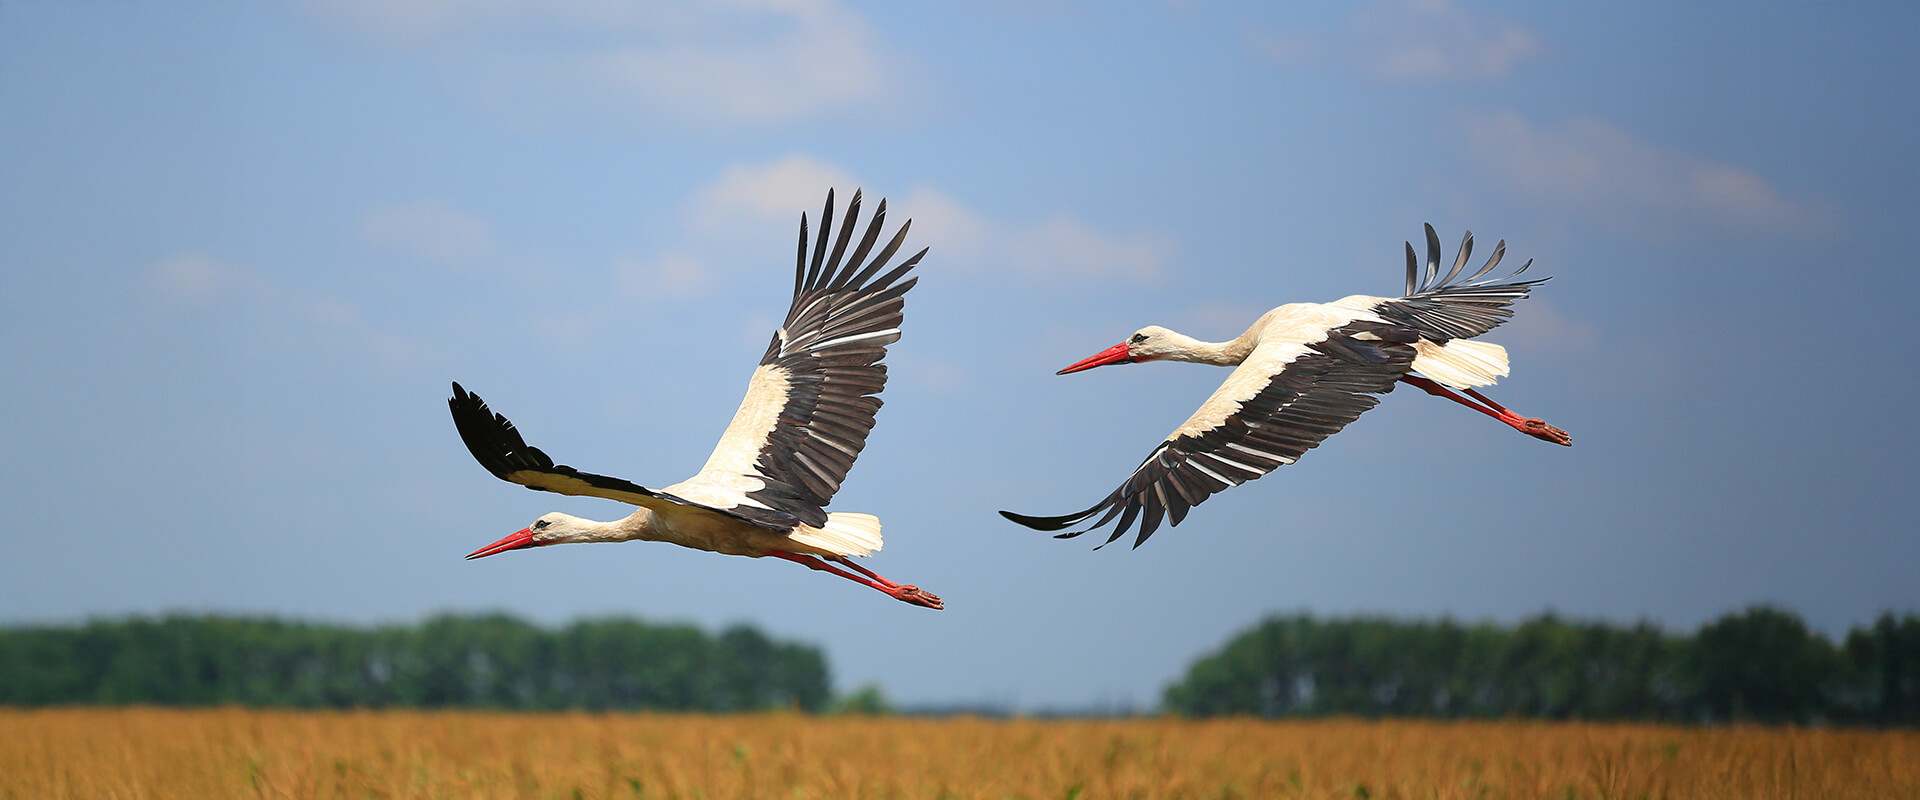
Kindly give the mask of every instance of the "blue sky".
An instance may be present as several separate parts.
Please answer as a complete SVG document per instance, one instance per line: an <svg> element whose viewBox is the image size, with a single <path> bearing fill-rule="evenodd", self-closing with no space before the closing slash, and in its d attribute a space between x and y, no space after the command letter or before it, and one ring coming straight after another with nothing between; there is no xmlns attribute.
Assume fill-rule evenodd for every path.
<svg viewBox="0 0 1920 800"><path fill-rule="evenodd" d="M546 623L611 612L715 627L741 621L826 648L840 689L876 682L900 702L1150 706L1193 658L1272 611L1512 621L1539 612L1686 628L1755 602L1779 603L1835 634L1884 610L1920 610L1920 538L1913 534L1914 369L1888 355L1912 328L1920 173L1914 93L1920 13L1894 2L1623 4L1600 9L1418 0L1307 9L1201 3L988 2L941 7L804 0L717 3L525 2L53 3L0 4L0 498L13 530L0 569L0 622L57 622L131 613L219 611L362 623L414 620L437 611L505 610ZM873 569L944 595L950 608L935 614L793 565L642 544L559 547L465 563L460 556L553 510L612 520L619 504L529 492L492 479L460 446L443 403L452 379L480 393L561 463L660 487L694 472L726 424L788 297L794 229L832 187L886 198L924 260L875 434L833 507L879 514L888 536ZM1296 465L1217 497L1137 551L1051 539L1000 520L997 508L1044 515L1082 509L1109 491L1226 376L1217 368L1158 363L1052 375L1149 323L1223 341L1274 305L1400 290L1403 245L1429 221L1451 248L1466 228L1553 278L1489 339L1509 347L1515 370L1490 396L1572 432L1572 450L1545 445L1416 391L1400 391Z"/></svg>

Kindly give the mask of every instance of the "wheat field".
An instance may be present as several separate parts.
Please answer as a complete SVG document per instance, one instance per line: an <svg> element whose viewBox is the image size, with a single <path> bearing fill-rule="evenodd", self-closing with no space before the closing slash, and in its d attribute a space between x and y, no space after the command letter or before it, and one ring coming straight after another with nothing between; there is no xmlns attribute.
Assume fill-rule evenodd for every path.
<svg viewBox="0 0 1920 800"><path fill-rule="evenodd" d="M1557 798L1920 798L1920 732L1519 722L941 719L799 715L512 714L400 711L332 712L136 709L0 710L0 797L12 799L265 798L955 798Z"/></svg>

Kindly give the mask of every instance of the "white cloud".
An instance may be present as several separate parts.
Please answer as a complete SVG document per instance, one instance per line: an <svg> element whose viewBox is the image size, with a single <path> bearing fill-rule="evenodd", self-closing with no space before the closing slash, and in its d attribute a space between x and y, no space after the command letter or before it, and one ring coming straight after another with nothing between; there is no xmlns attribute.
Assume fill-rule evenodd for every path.
<svg viewBox="0 0 1920 800"><path fill-rule="evenodd" d="M804 155L797 155L764 165L736 165L728 167L714 183L697 193L691 203L691 216L696 226L705 231L733 231L741 225L760 225L774 220L796 222L801 212L805 212L814 223L828 188L836 189L836 202L842 210L859 184L848 171Z"/></svg>
<svg viewBox="0 0 1920 800"><path fill-rule="evenodd" d="M356 304L337 296L303 296L285 289L271 274L199 253L187 253L166 258L153 267L149 275L157 297L185 306L181 311L197 315L225 314L221 318L237 332L233 338L246 343L245 351L273 353L277 358L299 349L358 348L388 366L401 367L420 364L428 355L428 348L409 336L368 318Z"/></svg>
<svg viewBox="0 0 1920 800"><path fill-rule="evenodd" d="M919 245L931 247L933 255L954 269L983 272L1028 283L1080 280L1102 276L1135 282L1148 282L1159 275L1175 249L1166 238L1147 232L1114 233L1099 229L1077 215L1060 211L1037 223L1011 222L989 219L944 192L923 185L903 196L897 208L914 219L913 238Z"/></svg>
<svg viewBox="0 0 1920 800"><path fill-rule="evenodd" d="M482 0L476 3L447 0L304 0L303 5L328 26L347 35L425 55L448 76L482 97L520 112L532 107L542 111L725 123L788 121L881 99L902 69L884 57L865 19L834 0L731 0L727 2L619 2L615 0Z"/></svg>
<svg viewBox="0 0 1920 800"><path fill-rule="evenodd" d="M705 19L739 8L805 5L774 0L733 0L729 2L625 2L621 0L294 0L297 4L339 28L388 42L417 44L468 36L501 36L516 32L530 34L530 42L569 35L582 38L616 35L630 30L683 31L697 29Z"/></svg>
<svg viewBox="0 0 1920 800"><path fill-rule="evenodd" d="M1554 125L1536 125L1511 112L1468 122L1469 150L1505 185L1528 200L1567 209L1613 229L1646 233L1670 231L1678 226L1755 230L1820 228L1829 224L1826 212L1792 200L1763 177L1746 168L1714 161L1642 142L1625 131L1592 117L1576 117Z"/></svg>
<svg viewBox="0 0 1920 800"><path fill-rule="evenodd" d="M715 17L707 22L715 32L738 25L741 31L693 41L631 43L583 59L587 74L647 105L680 116L713 116L750 121L769 121L801 117L816 109L842 108L880 93L886 69L870 45L865 22L833 3L767 4L758 11ZM746 34L767 20L784 31L771 37Z"/></svg>
<svg viewBox="0 0 1920 800"><path fill-rule="evenodd" d="M1067 277L1086 277L1107 276L1144 282L1156 277L1168 257L1169 245L1141 232L1115 236L1095 229L1076 217L1061 214L1036 225L1009 231L1003 237L1009 266L1033 274Z"/></svg>
<svg viewBox="0 0 1920 800"><path fill-rule="evenodd" d="M1505 77L1519 63L1542 52L1540 38L1529 29L1507 20L1473 14L1448 0L1393 0L1368 6L1356 12L1335 32L1250 34L1251 44L1276 61L1289 64L1329 64L1382 80L1411 81L1489 80Z"/></svg>
<svg viewBox="0 0 1920 800"><path fill-rule="evenodd" d="M916 241L949 259L975 260L992 238L990 224L957 200L937 190L923 186L915 189L901 198L898 208L913 221L912 235Z"/></svg>
<svg viewBox="0 0 1920 800"><path fill-rule="evenodd" d="M258 293L260 281L252 272L244 267L219 260L202 253L190 253L169 257L155 266L150 277L160 294L174 301L190 305L207 305Z"/></svg>
<svg viewBox="0 0 1920 800"><path fill-rule="evenodd" d="M640 298L656 298L672 300L691 298L702 294L712 280L708 267L696 258L678 253L669 253L655 258L624 257L616 260L612 267L613 280L620 291L628 296Z"/></svg>
<svg viewBox="0 0 1920 800"><path fill-rule="evenodd" d="M709 235L758 236L766 229L776 230L789 242L800 213L805 212L810 223L817 226L826 188L836 188L836 214L843 217L853 190L863 185L850 171L804 154L764 164L729 166L714 183L696 193L688 204L692 228ZM1056 230L1012 230L992 224L954 198L930 187L920 186L889 200L889 233L910 218L909 253L928 246L945 264L957 261L979 262L989 258L1005 263L1012 256L1024 266L1032 265L1032 257L1021 255L1040 249L1056 252L1074 236L1074 222L1067 216L1055 223ZM881 197L870 193L863 198L863 219L869 219ZM1086 231L1079 231L1081 239L1099 239Z"/></svg>
<svg viewBox="0 0 1920 800"><path fill-rule="evenodd" d="M284 299L293 308L304 308L307 331L320 330L324 335L296 334L308 340L351 345L359 348L386 367L404 367L417 366L431 360L433 349L414 337L368 319L359 306L339 297L316 297L304 300ZM283 323L299 322L293 315L284 315Z"/></svg>
<svg viewBox="0 0 1920 800"><path fill-rule="evenodd" d="M359 234L369 243L395 250L429 263L452 264L482 260L495 253L495 239L488 225L476 217L438 202L422 202L410 205L382 207L368 212L359 222Z"/></svg>
<svg viewBox="0 0 1920 800"><path fill-rule="evenodd" d="M1102 230L1071 213L1059 212L1038 223L1005 222L988 219L958 200L932 187L919 186L889 201L888 233L908 219L913 220L906 253L929 247L944 269L983 272L1033 283L1103 276L1145 282L1158 275L1173 249L1163 238L1142 232L1116 234ZM826 188L836 188L837 214L843 214L852 190L862 184L850 171L808 156L800 155L761 165L730 166L712 185L695 193L687 204L691 227L712 239L723 234L729 242L776 230L790 243L794 224L803 210L815 226ZM864 199L863 218L869 218L881 195L869 192Z"/></svg>

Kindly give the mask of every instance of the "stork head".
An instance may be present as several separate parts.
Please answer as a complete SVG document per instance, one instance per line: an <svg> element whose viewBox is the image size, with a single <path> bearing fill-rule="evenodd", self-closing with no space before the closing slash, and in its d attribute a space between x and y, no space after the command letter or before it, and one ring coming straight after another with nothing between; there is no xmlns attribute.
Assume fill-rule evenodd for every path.
<svg viewBox="0 0 1920 800"><path fill-rule="evenodd" d="M468 555L469 560L512 550L562 543L585 541L591 532L599 523L558 512L552 512L541 517L528 526Z"/></svg>
<svg viewBox="0 0 1920 800"><path fill-rule="evenodd" d="M1133 363L1165 357L1174 351L1174 342L1178 334L1160 326L1148 326L1137 331L1125 341L1060 370L1055 374L1068 374L1110 364L1123 363Z"/></svg>

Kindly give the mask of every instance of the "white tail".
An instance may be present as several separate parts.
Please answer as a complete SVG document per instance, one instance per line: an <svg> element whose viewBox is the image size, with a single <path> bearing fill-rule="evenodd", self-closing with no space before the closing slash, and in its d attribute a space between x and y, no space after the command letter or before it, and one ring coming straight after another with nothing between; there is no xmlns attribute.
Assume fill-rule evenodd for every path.
<svg viewBox="0 0 1920 800"><path fill-rule="evenodd" d="M1434 344L1423 340L1415 343L1417 355L1411 366L1416 371L1437 382L1454 389L1492 385L1500 378L1509 374L1508 358L1504 348L1493 343L1455 339L1444 345Z"/></svg>
<svg viewBox="0 0 1920 800"><path fill-rule="evenodd" d="M788 535L790 539L837 555L854 556L870 556L882 548L881 525L878 517L863 513L835 512L829 513L825 525L819 528L804 526L798 527Z"/></svg>

